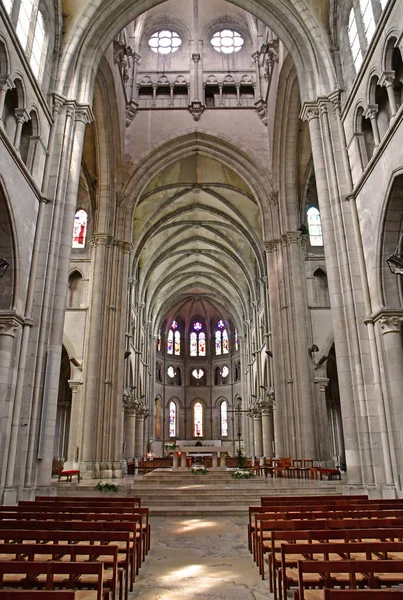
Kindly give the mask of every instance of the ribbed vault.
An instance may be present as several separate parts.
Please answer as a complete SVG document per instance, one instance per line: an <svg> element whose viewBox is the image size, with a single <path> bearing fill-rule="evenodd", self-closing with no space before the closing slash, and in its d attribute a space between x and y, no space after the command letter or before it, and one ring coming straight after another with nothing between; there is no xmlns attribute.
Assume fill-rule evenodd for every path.
<svg viewBox="0 0 403 600"><path fill-rule="evenodd" d="M133 236L135 247L133 265L133 276L139 281L139 301L145 304L146 317L152 324L154 331L174 306L179 306L191 298L198 298L215 307L218 313L225 311L240 328L250 309L250 305L256 298L256 281L265 275L265 265L262 252L262 229L259 205L248 186L231 168L211 158L195 153L165 168L146 187L137 204L134 217Z"/></svg>

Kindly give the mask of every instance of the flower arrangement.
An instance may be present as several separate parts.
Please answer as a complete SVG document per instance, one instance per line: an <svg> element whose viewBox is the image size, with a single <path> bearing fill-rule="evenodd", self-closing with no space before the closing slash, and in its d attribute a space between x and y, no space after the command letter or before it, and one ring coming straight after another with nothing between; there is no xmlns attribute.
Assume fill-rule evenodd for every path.
<svg viewBox="0 0 403 600"><path fill-rule="evenodd" d="M107 492L111 491L118 492L119 490L119 485L109 482L107 482L99 481L97 485L94 487L101 492Z"/></svg>
<svg viewBox="0 0 403 600"><path fill-rule="evenodd" d="M196 466L192 466L191 470L193 474L200 475L205 475L209 472L208 471L204 466L200 466L194 465Z"/></svg>
<svg viewBox="0 0 403 600"><path fill-rule="evenodd" d="M241 469L237 469L232 472L232 478L239 479L250 479L255 477L255 475L252 471L248 470Z"/></svg>
<svg viewBox="0 0 403 600"><path fill-rule="evenodd" d="M178 450L179 450L179 446L174 442L170 443L166 443L164 444L164 448L166 452L172 452Z"/></svg>

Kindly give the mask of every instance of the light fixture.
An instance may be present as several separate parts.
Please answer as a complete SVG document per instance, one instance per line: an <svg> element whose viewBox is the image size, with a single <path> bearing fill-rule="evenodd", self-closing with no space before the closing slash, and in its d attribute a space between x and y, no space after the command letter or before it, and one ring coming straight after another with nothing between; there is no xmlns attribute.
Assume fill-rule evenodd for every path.
<svg viewBox="0 0 403 600"><path fill-rule="evenodd" d="M9 265L8 261L4 258L0 258L0 277L2 277L5 273Z"/></svg>
<svg viewBox="0 0 403 600"><path fill-rule="evenodd" d="M402 235L396 248L394 253L386 259L388 265L391 272L396 275L403 275L403 253L399 251L402 245L403 234Z"/></svg>
<svg viewBox="0 0 403 600"><path fill-rule="evenodd" d="M308 347L308 351L310 355L316 352L319 352L319 347L315 344L313 344L309 349Z"/></svg>

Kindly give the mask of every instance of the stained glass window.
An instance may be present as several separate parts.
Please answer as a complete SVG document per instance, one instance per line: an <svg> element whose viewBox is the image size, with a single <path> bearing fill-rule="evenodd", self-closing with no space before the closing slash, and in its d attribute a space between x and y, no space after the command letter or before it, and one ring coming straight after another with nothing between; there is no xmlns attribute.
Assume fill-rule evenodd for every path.
<svg viewBox="0 0 403 600"><path fill-rule="evenodd" d="M167 343L167 353L169 354L173 354L173 339L174 335L172 330L170 330L168 334Z"/></svg>
<svg viewBox="0 0 403 600"><path fill-rule="evenodd" d="M202 376L203 378L204 372L202 369L194 369L192 372L192 376L197 379L201 379Z"/></svg>
<svg viewBox="0 0 403 600"><path fill-rule="evenodd" d="M362 53L359 39L358 32L357 24L355 16L354 8L352 8L350 12L348 30L348 36L354 64L357 71L360 67L362 63Z"/></svg>
<svg viewBox="0 0 403 600"><path fill-rule="evenodd" d="M178 34L175 32L167 30L163 30L155 33L149 38L149 45L152 51L156 53L163 54L167 54L171 53L176 52L181 45L182 41Z"/></svg>
<svg viewBox="0 0 403 600"><path fill-rule="evenodd" d="M307 212L308 227L310 244L312 246L323 246L323 242L322 229L320 215L319 211L316 207L311 207Z"/></svg>
<svg viewBox="0 0 403 600"><path fill-rule="evenodd" d="M13 5L13 0L3 0L3 4L5 8L7 13L10 14L11 14L11 10Z"/></svg>
<svg viewBox="0 0 403 600"><path fill-rule="evenodd" d="M242 47L244 43L243 37L237 32L229 29L227 29L216 32L211 39L211 43L214 49L219 52L226 54L230 54L239 51Z"/></svg>
<svg viewBox="0 0 403 600"><path fill-rule="evenodd" d="M205 356L206 352L205 334L204 332L200 332L199 334L198 347L198 352L199 356Z"/></svg>
<svg viewBox="0 0 403 600"><path fill-rule="evenodd" d="M215 333L215 349L216 355L221 355L221 350L222 352L221 345L221 331L218 331L218 329Z"/></svg>
<svg viewBox="0 0 403 600"><path fill-rule="evenodd" d="M201 323L200 322L196 322L193 326L193 329L196 331L200 331L202 328L203 327Z"/></svg>
<svg viewBox="0 0 403 600"><path fill-rule="evenodd" d="M221 374L223 378L226 378L228 376L229 372L229 368L226 366L225 365L222 369Z"/></svg>
<svg viewBox="0 0 403 600"><path fill-rule="evenodd" d="M190 355L193 356L197 356L197 334L194 332L193 331L190 335Z"/></svg>
<svg viewBox="0 0 403 600"><path fill-rule="evenodd" d="M33 7L33 0L22 0L20 6L18 17L16 32L19 39L25 52L26 49L29 32L32 13Z"/></svg>
<svg viewBox="0 0 403 600"><path fill-rule="evenodd" d="M170 378L174 378L175 374L176 374L174 368L171 366L169 366L167 370L167 373Z"/></svg>
<svg viewBox="0 0 403 600"><path fill-rule="evenodd" d="M234 334L235 347L235 351L238 351L239 349L239 345L238 332L236 328Z"/></svg>
<svg viewBox="0 0 403 600"><path fill-rule="evenodd" d="M161 329L158 330L157 339L157 351L161 352Z"/></svg>
<svg viewBox="0 0 403 600"><path fill-rule="evenodd" d="M229 348L228 334L226 329L225 328L222 332L222 346L223 354L228 354Z"/></svg>
<svg viewBox="0 0 403 600"><path fill-rule="evenodd" d="M223 321L221 320L219 320L217 324L217 326L219 329L223 329L224 327L225 326Z"/></svg>
<svg viewBox="0 0 403 600"><path fill-rule="evenodd" d="M174 338L175 343L174 347L174 351L175 355L180 355L180 333L179 331L175 331Z"/></svg>
<svg viewBox="0 0 403 600"><path fill-rule="evenodd" d="M171 401L169 405L169 437L176 437L176 406L175 402Z"/></svg>
<svg viewBox="0 0 403 600"><path fill-rule="evenodd" d="M228 408L227 401L223 401L221 404L221 436L224 437L228 436Z"/></svg>
<svg viewBox="0 0 403 600"><path fill-rule="evenodd" d="M171 327L174 331L175 330L178 328L178 323L174 320L172 323Z"/></svg>
<svg viewBox="0 0 403 600"><path fill-rule="evenodd" d="M40 70L42 55L44 49L45 39L45 33L43 17L40 11L38 11L37 18L35 26L34 37L30 60L30 64L35 77L38 78Z"/></svg>
<svg viewBox="0 0 403 600"><path fill-rule="evenodd" d="M196 402L194 406L194 436L197 437L202 437L203 435L203 408L201 403L200 402Z"/></svg>
<svg viewBox="0 0 403 600"><path fill-rule="evenodd" d="M368 42L372 39L375 31L375 22L371 0L360 0L360 8L366 37Z"/></svg>
<svg viewBox="0 0 403 600"><path fill-rule="evenodd" d="M76 212L75 216L73 234L72 248L84 248L85 246L86 235L87 225L87 214L85 210L81 209Z"/></svg>

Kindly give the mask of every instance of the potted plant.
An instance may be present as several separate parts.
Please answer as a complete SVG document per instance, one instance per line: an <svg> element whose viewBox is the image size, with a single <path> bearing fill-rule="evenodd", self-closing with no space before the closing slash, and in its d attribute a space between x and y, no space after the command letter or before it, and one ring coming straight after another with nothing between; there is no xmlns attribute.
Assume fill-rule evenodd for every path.
<svg viewBox="0 0 403 600"><path fill-rule="evenodd" d="M118 492L119 490L119 485L109 482L107 482L99 481L97 485L94 487L101 492L111 492L109 491Z"/></svg>

